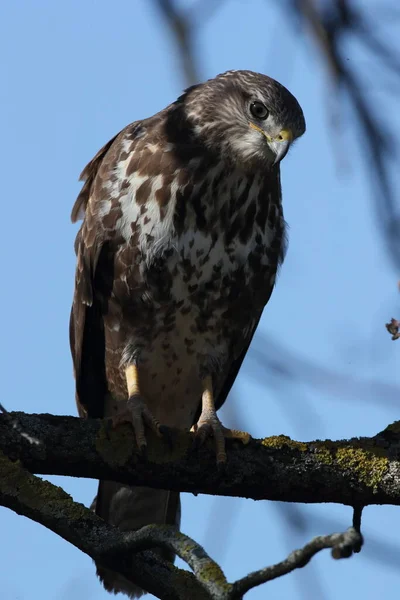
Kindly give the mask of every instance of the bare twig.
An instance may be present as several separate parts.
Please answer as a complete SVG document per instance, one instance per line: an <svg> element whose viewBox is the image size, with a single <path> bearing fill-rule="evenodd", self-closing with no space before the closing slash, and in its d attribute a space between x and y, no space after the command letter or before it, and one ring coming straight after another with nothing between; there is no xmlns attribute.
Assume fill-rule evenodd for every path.
<svg viewBox="0 0 400 600"><path fill-rule="evenodd" d="M353 507L353 528L358 532L361 534L361 520L362 516L363 506L355 506L357 507Z"/></svg>
<svg viewBox="0 0 400 600"><path fill-rule="evenodd" d="M272 566L264 568L249 574L236 582L233 587L233 598L240 598L251 589L257 586L277 578L294 570L305 566L313 556L323 549L332 548L332 557L336 559L347 558L351 556L353 552L359 552L362 544L362 538L360 534L354 527L350 527L346 532L317 537L300 549L294 551L284 560Z"/></svg>
<svg viewBox="0 0 400 600"><path fill-rule="evenodd" d="M214 600L224 600L228 599L232 588L218 564L209 557L201 545L172 526L164 525L148 525L135 532L122 533L121 538L117 543L106 549L106 553L125 555L131 553L156 547L163 547L171 550L191 567L197 580L207 591Z"/></svg>
<svg viewBox="0 0 400 600"><path fill-rule="evenodd" d="M350 399L362 398L363 403L375 404L378 397L380 403L392 408L397 408L400 394L400 388L389 381L380 381L368 376L357 378L353 373L349 375L322 365L308 359L300 354L293 352L274 337L260 334L254 342L249 352L249 359L255 362L255 367L264 373L268 371L268 382L276 382L279 388L283 382L290 382L296 390L303 381L312 386L315 391L321 395L327 393L334 393L338 402L346 402ZM279 397L280 405L290 400L285 387ZM304 403L308 398L301 397L302 406L306 405L308 411L311 415L312 407ZM296 400L299 395L296 391ZM322 422L319 426L322 431Z"/></svg>

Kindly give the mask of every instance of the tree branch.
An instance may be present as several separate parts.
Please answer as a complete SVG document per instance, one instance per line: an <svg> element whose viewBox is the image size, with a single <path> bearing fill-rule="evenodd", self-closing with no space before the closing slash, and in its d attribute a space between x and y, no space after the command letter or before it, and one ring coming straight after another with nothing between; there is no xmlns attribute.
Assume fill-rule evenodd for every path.
<svg viewBox="0 0 400 600"><path fill-rule="evenodd" d="M246 446L228 441L228 460L224 472L217 469L212 442L200 449L193 449L193 437L187 432L171 431L172 449L167 442L149 434L149 447L146 459L139 455L135 446L130 425L125 425L114 431L102 420L85 420L68 416L32 415L21 413L0 414L0 449L13 460L20 460L30 472L37 473L105 479L130 484L197 493L308 503L332 502L355 506L365 506L371 504L400 504L400 422L395 423L374 437L335 441L296 442L285 436L275 436L261 440L253 440ZM10 415L32 437L40 441L39 445L31 444L10 425ZM0 465L0 479L5 477Z"/></svg>
<svg viewBox="0 0 400 600"><path fill-rule="evenodd" d="M62 489L33 475L21 466L19 461L13 462L0 451L0 504L45 526L106 567L118 572L129 580L164 600L185 600L189 597L198 600L210 600L210 596L190 573L178 569L171 564L163 561L150 552L133 555L129 553L117 554L110 549L120 548L123 541L121 531L105 522L93 512L75 501Z"/></svg>
<svg viewBox="0 0 400 600"><path fill-rule="evenodd" d="M239 580L234 584L233 593L239 598L251 589L257 586L289 573L295 569L304 567L311 559L315 554L326 548L332 548L332 557L337 559L350 557L355 552L359 552L362 544L362 539L361 535L354 527L350 527L346 532L316 537L302 548L294 551L284 560L272 566L253 572Z"/></svg>
<svg viewBox="0 0 400 600"><path fill-rule="evenodd" d="M210 558L202 547L192 539L179 531L174 526L166 525L147 525L137 531L129 532L121 532L120 539L116 545L114 543L106 550L106 554L125 556L130 553L156 547L162 547L171 550L191 567L196 578L207 591L214 600L225 600L229 598L232 590L232 585L228 584L225 576L218 564Z"/></svg>
<svg viewBox="0 0 400 600"><path fill-rule="evenodd" d="M13 461L0 451L0 503L5 506L42 524L68 541L105 567L114 570L144 589L165 600L183 600L188 597L194 600L239 600L252 588L283 575L297 568L305 566L316 553L325 548L332 548L332 557L345 558L361 549L362 539L359 529L361 510L354 510L353 526L344 533L317 537L301 549L293 552L283 561L250 574L232 584L228 583L220 567L209 557L201 546L171 526L149 525L135 532L124 532L108 524L84 506L75 502L60 488L31 474L17 461ZM194 575L178 569L171 564L158 559L154 554L142 551L155 546L161 546L173 550L193 569Z"/></svg>
<svg viewBox="0 0 400 600"><path fill-rule="evenodd" d="M38 439L31 436L29 434L22 430L21 426L17 419L12 417L8 410L4 406L4 405L0 403L0 412L4 414L4 417L10 426L17 431L20 435L26 439L29 443L38 445L41 443Z"/></svg>

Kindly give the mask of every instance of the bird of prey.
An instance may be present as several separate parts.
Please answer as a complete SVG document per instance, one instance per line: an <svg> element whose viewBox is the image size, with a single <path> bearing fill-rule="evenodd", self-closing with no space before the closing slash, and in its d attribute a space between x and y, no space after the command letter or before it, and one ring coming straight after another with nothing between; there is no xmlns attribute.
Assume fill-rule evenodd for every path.
<svg viewBox="0 0 400 600"><path fill-rule="evenodd" d="M139 449L146 448L146 433L150 428L160 435L169 427L192 429L200 442L212 435L218 464L226 460L225 437L248 441L250 435L223 427L216 413L225 400L235 380L265 306L271 296L277 272L285 252L285 227L281 198L280 165L293 141L306 131L302 109L293 95L281 84L265 75L245 70L232 70L186 90L177 100L154 116L132 123L108 142L85 168L80 178L85 182L72 210L72 222L84 218L76 239L77 267L70 330L78 409L82 417L110 418L114 426L129 420ZM101 481L94 504L97 515L123 530L135 530L149 523L180 524L180 503L178 493ZM137 596L144 593L122 577L98 566L98 573L107 590Z"/></svg>

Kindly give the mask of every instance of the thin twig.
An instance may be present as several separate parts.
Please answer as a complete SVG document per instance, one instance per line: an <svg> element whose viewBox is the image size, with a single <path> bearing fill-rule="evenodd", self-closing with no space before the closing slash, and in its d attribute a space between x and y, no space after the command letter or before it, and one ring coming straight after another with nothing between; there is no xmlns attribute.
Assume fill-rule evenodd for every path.
<svg viewBox="0 0 400 600"><path fill-rule="evenodd" d="M117 543L106 549L106 553L125 555L131 553L154 548L154 546L161 547L171 550L190 566L196 578L211 596L215 600L228 600L232 589L219 565L209 557L202 546L186 535L178 531L176 527L165 525L148 525L136 531L123 534Z"/></svg>
<svg viewBox="0 0 400 600"><path fill-rule="evenodd" d="M362 516L363 506L357 506L353 507L353 527L357 532L361 533L361 520Z"/></svg>
<svg viewBox="0 0 400 600"><path fill-rule="evenodd" d="M323 549L332 548L332 557L337 559L350 557L354 552L358 552L362 544L362 536L354 527L350 527L346 532L317 537L300 549L294 551L284 560L272 566L253 572L234 583L232 598L240 598L251 589L257 586L277 578L294 570L305 566L313 556Z"/></svg>

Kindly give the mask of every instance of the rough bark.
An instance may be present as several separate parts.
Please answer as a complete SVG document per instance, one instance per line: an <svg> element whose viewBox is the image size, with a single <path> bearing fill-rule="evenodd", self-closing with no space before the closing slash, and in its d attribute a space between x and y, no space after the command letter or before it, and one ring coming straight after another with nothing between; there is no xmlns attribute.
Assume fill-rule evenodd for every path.
<svg viewBox="0 0 400 600"><path fill-rule="evenodd" d="M106 567L117 571L141 587L163 600L185 600L189 597L195 600L209 600L210 596L202 587L193 575L159 559L152 552L143 552L136 554L121 552L114 552L113 548L121 547L121 532L116 528L106 523L93 512L81 504L77 503L61 488L39 478L33 475L21 465L20 460L12 461L0 451L0 504L45 526Z"/></svg>
<svg viewBox="0 0 400 600"><path fill-rule="evenodd" d="M108 429L103 422L77 420L72 417L56 417L49 415L28 415L20 413L8 413L0 406L4 413L0 418L0 441L4 451L0 450L0 504L34 520L50 529L106 567L113 569L163 600L183 600L189 597L195 600L240 600L247 591L305 565L317 552L330 547L334 558L347 558L360 550L363 542L360 530L362 507L354 508L353 525L345 532L316 537L302 548L294 551L284 560L274 565L260 569L232 583L228 582L220 566L211 559L200 545L171 526L150 525L134 532L123 532L105 522L83 505L76 502L59 487L32 474L29 470L76 475L114 477L129 482L142 478L143 459L139 459L132 444L132 436L129 430L117 433ZM159 464L166 466L175 457L183 474L194 469L193 462L204 461L214 465L215 459L212 452L204 450L205 456L190 457L190 435L177 432L169 441L173 443L165 460L159 459L165 449L154 444L155 454L148 457L146 471L152 464L153 478L159 473ZM276 451L280 446L300 453L309 452L309 447L281 437L263 441L238 452L248 454L249 450L264 455L268 448ZM182 558L193 569L193 574L176 568L150 552L156 546L166 547ZM223 481L222 485L235 490L232 478L227 482ZM222 477L219 471L216 486L221 486ZM197 470L193 481L198 482ZM268 454L267 463L273 457ZM188 477L191 483L193 474Z"/></svg>
<svg viewBox="0 0 400 600"><path fill-rule="evenodd" d="M335 441L296 442L285 436L275 436L261 440L253 440L246 446L228 442L228 460L225 470L217 469L212 442L200 449L193 448L191 433L172 431L170 442L150 437L147 457L143 458L137 453L129 425L125 425L114 431L104 422L97 420L84 420L68 416L39 415L19 413L0 414L0 450L12 460L19 460L30 473L66 475L80 477L111 479L120 482L197 493L297 502L332 502L355 506L365 506L371 504L400 504L400 422L396 422L374 437ZM40 443L31 443L30 437L36 438ZM5 476L0 465L0 479ZM17 423L18 427L11 426L10 422Z"/></svg>

